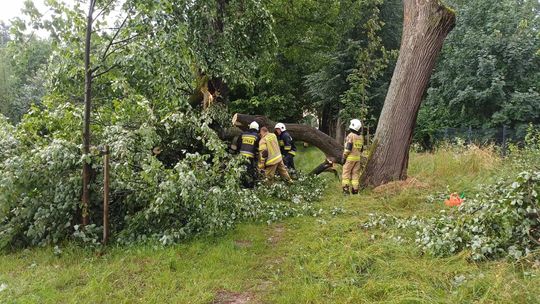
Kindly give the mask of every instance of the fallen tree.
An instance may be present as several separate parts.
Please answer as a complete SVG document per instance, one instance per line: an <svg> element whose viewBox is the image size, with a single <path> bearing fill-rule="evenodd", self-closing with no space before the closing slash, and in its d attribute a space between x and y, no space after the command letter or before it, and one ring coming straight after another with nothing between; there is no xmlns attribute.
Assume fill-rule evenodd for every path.
<svg viewBox="0 0 540 304"><path fill-rule="evenodd" d="M325 154L327 159L335 163L341 163L342 160L343 148L342 144L337 141L333 138L313 127L300 124L292 124L286 123L287 130L295 140L306 142L320 149ZM233 125L243 130L247 129L249 124L253 121L257 121L260 126L265 126L272 130L276 123L264 116L254 115L250 115L237 113L233 116L232 121Z"/></svg>

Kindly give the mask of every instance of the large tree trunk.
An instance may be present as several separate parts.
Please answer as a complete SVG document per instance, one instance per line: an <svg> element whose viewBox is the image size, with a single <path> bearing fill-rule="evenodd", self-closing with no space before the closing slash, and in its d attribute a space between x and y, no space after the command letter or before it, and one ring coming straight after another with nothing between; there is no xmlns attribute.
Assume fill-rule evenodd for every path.
<svg viewBox="0 0 540 304"><path fill-rule="evenodd" d="M343 149L342 145L333 138L313 127L299 124L290 124L286 124L287 130L295 140L306 142L320 149L326 155L327 159L335 163L341 163L342 159ZM241 129L246 130L252 121L257 121L261 127L266 126L272 133L276 123L263 116L256 116L237 113L232 118L233 125ZM227 132L232 133L229 129Z"/></svg>
<svg viewBox="0 0 540 304"><path fill-rule="evenodd" d="M340 116L337 120L335 128L335 135L334 137L338 143L344 143L346 135L346 129L343 121Z"/></svg>
<svg viewBox="0 0 540 304"><path fill-rule="evenodd" d="M403 0L404 16L402 41L398 60L378 124L371 152L371 156L366 169L362 177L362 185L367 186L375 186L395 180L406 179L410 146L419 108L439 53L441 49L445 38L455 25L455 14L447 7L438 0Z"/></svg>

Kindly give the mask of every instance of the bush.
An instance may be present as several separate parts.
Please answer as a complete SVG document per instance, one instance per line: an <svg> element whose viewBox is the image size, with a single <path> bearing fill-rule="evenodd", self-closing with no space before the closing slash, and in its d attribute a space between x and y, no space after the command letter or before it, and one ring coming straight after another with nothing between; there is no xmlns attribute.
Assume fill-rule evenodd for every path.
<svg viewBox="0 0 540 304"><path fill-rule="evenodd" d="M14 136L14 132L15 128L11 125L6 117L0 114L0 151L3 153L0 153L0 162L2 161L11 155L13 151L16 147L18 143Z"/></svg>
<svg viewBox="0 0 540 304"><path fill-rule="evenodd" d="M521 172L513 183L508 184L501 182L483 187L481 192L474 198L468 199L458 208L441 210L440 216L425 219L413 218L399 218L385 215L381 216L371 215L370 220L364 223L364 228L371 229L376 227L390 229L410 229L416 234L416 242L424 252L437 256L448 256L464 250L469 251L473 260L480 260L504 257L518 259L529 254L533 250L538 247L540 240L540 171Z"/></svg>
<svg viewBox="0 0 540 304"><path fill-rule="evenodd" d="M81 184L81 159L78 146L62 140L53 140L48 146L38 149L34 149L18 154L14 153L0 164L0 248L11 246L42 245L50 243L57 243L69 236L76 210L80 200Z"/></svg>
<svg viewBox="0 0 540 304"><path fill-rule="evenodd" d="M200 114L189 111L170 113L159 119L144 100L127 101L116 104L122 111L105 112L100 115L115 123L98 127L93 131L94 141L109 145L111 153L110 217L112 233L120 243L154 241L169 244L199 235L212 235L231 228L240 221L247 220L273 221L288 216L317 213L312 204L322 195L322 180L316 177L303 177L291 188L278 183L270 187L261 186L255 191L240 188L240 178L245 172L242 158L229 154L226 146L213 129L218 115L212 111ZM102 158L95 148L90 155L82 155L77 137L69 135L81 132L75 119L64 119L73 111L72 107L55 107L50 110L46 107L29 115L16 128L0 117L0 145L6 152L0 160L0 248L15 248L38 245L54 244L71 239L93 244L97 243L102 222ZM81 191L81 169L83 161L92 164L92 195L90 205L91 225L84 228L78 226ZM162 162L154 155L155 147L167 149L168 156Z"/></svg>

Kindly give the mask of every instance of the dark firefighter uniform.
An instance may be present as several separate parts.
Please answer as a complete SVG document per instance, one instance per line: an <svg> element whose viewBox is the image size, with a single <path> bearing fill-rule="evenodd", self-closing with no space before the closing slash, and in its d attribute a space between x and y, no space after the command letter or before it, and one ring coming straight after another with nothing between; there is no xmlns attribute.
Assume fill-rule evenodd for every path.
<svg viewBox="0 0 540 304"><path fill-rule="evenodd" d="M286 167L290 169L295 170L294 159L297 150L293 140L289 133L286 131L282 131L280 135L278 137L280 148L281 153L283 156L283 160Z"/></svg>
<svg viewBox="0 0 540 304"><path fill-rule="evenodd" d="M348 192L349 187L352 183L352 190L353 194L358 193L359 187L359 183L361 167L361 155L363 148L364 141L363 136L356 131L352 130L351 131L346 138L345 143L345 148L343 157L345 161L343 168L342 179L342 184L344 192Z"/></svg>
<svg viewBox="0 0 540 304"><path fill-rule="evenodd" d="M242 133L239 137L237 143L237 147L239 147L239 153L246 158L246 175L243 179L243 185L248 188L254 187L257 176L257 162L256 158L258 155L258 147L260 139L255 129L249 129L251 130Z"/></svg>

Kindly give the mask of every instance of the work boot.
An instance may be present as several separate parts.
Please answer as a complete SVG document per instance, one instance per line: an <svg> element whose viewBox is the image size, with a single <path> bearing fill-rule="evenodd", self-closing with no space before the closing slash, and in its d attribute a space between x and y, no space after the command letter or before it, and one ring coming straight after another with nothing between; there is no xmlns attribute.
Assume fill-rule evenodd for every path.
<svg viewBox="0 0 540 304"><path fill-rule="evenodd" d="M343 194L345 195L349 195L350 193L350 191L349 186L344 186L343 189Z"/></svg>
<svg viewBox="0 0 540 304"><path fill-rule="evenodd" d="M352 192L353 193L351 194L356 195L360 192L359 191L358 189L354 189L353 187Z"/></svg>

